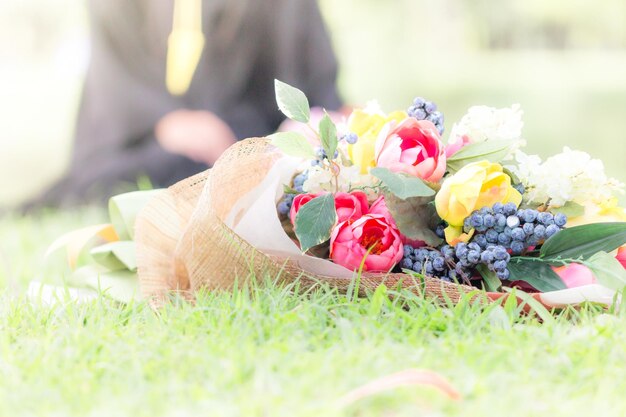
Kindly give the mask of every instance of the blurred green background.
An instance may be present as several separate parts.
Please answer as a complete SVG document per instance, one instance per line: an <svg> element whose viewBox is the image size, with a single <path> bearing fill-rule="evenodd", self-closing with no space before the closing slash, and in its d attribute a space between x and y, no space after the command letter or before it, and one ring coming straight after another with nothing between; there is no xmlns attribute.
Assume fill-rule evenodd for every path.
<svg viewBox="0 0 626 417"><path fill-rule="evenodd" d="M359 104L376 97L386 109L405 108L414 96L421 95L437 102L446 115L446 134L471 104L484 104L497 107L520 103L525 113L524 135L528 142L528 151L544 157L557 152L564 146L580 149L604 160L608 174L626 181L626 2L622 0L585 1L579 0L471 0L321 0L322 5L341 66L340 88L347 103ZM12 205L39 191L61 174L68 161L74 120L83 76L89 59L88 26L83 2L76 0L1 0L0 5L0 180L0 206Z"/></svg>

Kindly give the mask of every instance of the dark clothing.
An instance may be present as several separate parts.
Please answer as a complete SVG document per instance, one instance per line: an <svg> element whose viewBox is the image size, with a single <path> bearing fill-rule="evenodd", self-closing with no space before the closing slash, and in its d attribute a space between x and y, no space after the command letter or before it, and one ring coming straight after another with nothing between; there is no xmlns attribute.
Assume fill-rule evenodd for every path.
<svg viewBox="0 0 626 417"><path fill-rule="evenodd" d="M167 186L207 168L182 156L171 154L161 149L154 136L154 126L162 116L177 109L208 110L222 118L240 138L265 135L274 131L283 119L274 100L274 77L303 89L312 104L335 110L341 105L335 87L337 64L315 0L203 0L203 27L205 46L189 90L184 96L176 97L169 94L165 86L165 66L167 50L167 39L172 27L173 0L90 0L92 40L91 62L86 79L76 128L73 158L67 176L45 193L40 202L46 205L107 198L119 182L134 182L142 174L148 175L155 186Z"/></svg>

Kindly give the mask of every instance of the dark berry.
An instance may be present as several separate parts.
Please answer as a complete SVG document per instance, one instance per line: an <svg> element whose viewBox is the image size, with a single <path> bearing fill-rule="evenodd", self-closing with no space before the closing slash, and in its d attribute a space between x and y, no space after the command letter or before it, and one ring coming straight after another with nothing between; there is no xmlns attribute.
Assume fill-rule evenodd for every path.
<svg viewBox="0 0 626 417"><path fill-rule="evenodd" d="M278 212L282 215L286 215L289 213L290 209L290 204L289 204L284 200L280 202L277 207Z"/></svg>
<svg viewBox="0 0 626 417"><path fill-rule="evenodd" d="M521 227L516 227L518 228L513 229L511 233L511 236L513 240L522 242L523 241L525 240L526 236L526 235Z"/></svg>
<svg viewBox="0 0 626 417"><path fill-rule="evenodd" d="M524 214L522 218L524 222L529 223L533 223L537 218L538 214L539 213L535 210L528 209L524 211Z"/></svg>
<svg viewBox="0 0 626 417"><path fill-rule="evenodd" d="M507 246L509 245L511 241L511 237L509 236L505 233L500 233L498 236L498 243L502 245Z"/></svg>
<svg viewBox="0 0 626 417"><path fill-rule="evenodd" d="M494 267L496 271L506 269L508 264L505 260L498 260L494 262Z"/></svg>
<svg viewBox="0 0 626 417"><path fill-rule="evenodd" d="M511 247L512 253L516 255L520 255L524 251L525 247L524 243L521 241L516 241L518 240L511 242Z"/></svg>
<svg viewBox="0 0 626 417"><path fill-rule="evenodd" d="M487 228L491 228L495 226L496 222L496 220L494 216L490 214L485 214L483 218L483 223Z"/></svg>
<svg viewBox="0 0 626 417"><path fill-rule="evenodd" d="M413 262L410 258L406 257L408 258L404 258L401 263L401 267L405 269L412 269L413 267Z"/></svg>
<svg viewBox="0 0 626 417"><path fill-rule="evenodd" d="M436 111L437 109L437 107L435 103L429 101L425 101L424 105L423 106L424 110L428 113L432 113Z"/></svg>
<svg viewBox="0 0 626 417"><path fill-rule="evenodd" d="M473 264L478 264L480 260L480 251L472 250L470 250L467 255L467 260Z"/></svg>
<svg viewBox="0 0 626 417"><path fill-rule="evenodd" d="M561 230L560 229L556 224L551 224L546 227L546 238L549 238L554 235Z"/></svg>
<svg viewBox="0 0 626 417"><path fill-rule="evenodd" d="M517 210L517 206L514 203L510 202L506 204L505 203L503 210L503 214L507 215L505 216L510 216L515 214Z"/></svg>
<svg viewBox="0 0 626 417"><path fill-rule="evenodd" d="M525 223L522 227L523 230L526 235L529 236L533 234L534 230L534 224L532 223Z"/></svg>
<svg viewBox="0 0 626 417"><path fill-rule="evenodd" d="M492 208L495 214L503 214L504 212L504 206L502 203L498 202L494 204Z"/></svg>
<svg viewBox="0 0 626 417"><path fill-rule="evenodd" d="M349 144L353 145L353 144L357 143L358 139L358 136L354 133L350 132L344 136L345 141Z"/></svg>
<svg viewBox="0 0 626 417"><path fill-rule="evenodd" d="M491 263L494 259L494 255L492 251L487 250L482 252L481 255L480 259L482 263L487 264Z"/></svg>
<svg viewBox="0 0 626 417"><path fill-rule="evenodd" d="M485 249L488 243L488 242L485 235L483 234L478 234L474 236L473 241L477 244L478 244L481 249Z"/></svg>
<svg viewBox="0 0 626 417"><path fill-rule="evenodd" d="M467 256L468 249L466 244L462 242L460 243L458 243L455 248L456 256L459 258L463 258Z"/></svg>
<svg viewBox="0 0 626 417"><path fill-rule="evenodd" d="M443 271L445 268L445 261L443 257L437 257L433 259L432 264L434 269L438 271Z"/></svg>
<svg viewBox="0 0 626 417"><path fill-rule="evenodd" d="M553 223L554 222L554 218L552 214L548 212L540 212L538 215L538 222L546 226L547 226Z"/></svg>
<svg viewBox="0 0 626 417"><path fill-rule="evenodd" d="M536 225L534 229L533 236L534 236L540 241L546 238L546 227L540 224L538 225Z"/></svg>
<svg viewBox="0 0 626 417"><path fill-rule="evenodd" d="M498 278L502 280L506 280L510 277L510 273L508 269L502 269L504 270L497 271L496 274Z"/></svg>
<svg viewBox="0 0 626 417"><path fill-rule="evenodd" d="M497 243L498 241L498 233L496 230L492 229L491 229L487 231L485 235L488 243Z"/></svg>
<svg viewBox="0 0 626 417"><path fill-rule="evenodd" d="M559 227L563 227L566 225L567 221L567 217L565 214L561 213L557 213L554 217L554 223Z"/></svg>

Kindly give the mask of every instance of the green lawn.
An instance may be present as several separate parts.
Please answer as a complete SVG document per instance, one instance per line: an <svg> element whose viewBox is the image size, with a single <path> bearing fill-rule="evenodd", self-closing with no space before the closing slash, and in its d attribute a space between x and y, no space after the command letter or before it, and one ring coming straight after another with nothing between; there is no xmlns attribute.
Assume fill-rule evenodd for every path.
<svg viewBox="0 0 626 417"><path fill-rule="evenodd" d="M170 305L156 314L143 304L121 307L103 299L86 305L71 303L49 307L29 303L23 296L29 280L44 273L52 277L61 270L43 263L42 253L49 242L65 230L106 219L104 210L86 209L62 213L49 212L33 218L6 217L0 221L0 283L3 289L0 299L0 415L100 415L321 416L349 415L360 416L621 416L626 415L626 383L622 375L626 354L626 315L605 315L588 307L579 313L570 312L542 325L535 318L521 318L511 309L462 305L452 308L437 307L433 302L404 294L390 302L378 296L353 301L326 288L305 296L292 288L279 288L268 282L252 290L202 295L196 305ZM336 401L346 392L377 377L408 368L428 368L445 376L463 395L461 402L450 401L432 388L405 387L341 408Z"/></svg>

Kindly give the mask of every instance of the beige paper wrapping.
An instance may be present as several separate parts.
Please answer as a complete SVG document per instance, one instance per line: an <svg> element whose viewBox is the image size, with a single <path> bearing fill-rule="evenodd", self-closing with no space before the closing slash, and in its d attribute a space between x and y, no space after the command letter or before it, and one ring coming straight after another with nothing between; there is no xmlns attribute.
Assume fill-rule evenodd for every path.
<svg viewBox="0 0 626 417"><path fill-rule="evenodd" d="M226 289L231 288L236 281L240 286L251 279L278 278L284 282L289 282L299 279L302 287L306 289L324 282L345 292L353 278L314 274L305 266L307 262L299 262L275 254L271 256L256 249L229 227L225 223L235 204L264 180L275 162L283 156L263 138L251 138L237 143L227 150L211 169L176 184L152 200L139 215L136 225L137 259L140 284L142 295L158 302L164 300L169 292L179 291L192 299L194 291ZM416 293L458 301L462 293L476 290L471 287L452 284L431 277L420 283L405 274L364 274L360 283L361 294L367 289L373 290L382 283L390 287L402 286ZM231 217L228 222L236 225L239 219Z"/></svg>

